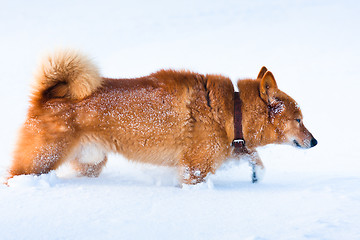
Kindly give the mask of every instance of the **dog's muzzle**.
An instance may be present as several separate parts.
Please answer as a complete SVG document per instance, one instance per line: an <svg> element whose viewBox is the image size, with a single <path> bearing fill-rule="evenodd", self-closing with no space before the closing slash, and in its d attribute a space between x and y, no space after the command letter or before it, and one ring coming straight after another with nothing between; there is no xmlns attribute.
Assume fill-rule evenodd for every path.
<svg viewBox="0 0 360 240"><path fill-rule="evenodd" d="M306 146L302 146L297 140L293 140L293 144L294 143L296 147L301 148L311 148L317 145L318 142L317 141L315 138L312 138L310 142L306 142L308 143L304 145Z"/></svg>
<svg viewBox="0 0 360 240"><path fill-rule="evenodd" d="M310 145L310 147L313 147L317 145L318 141L314 138L312 138Z"/></svg>

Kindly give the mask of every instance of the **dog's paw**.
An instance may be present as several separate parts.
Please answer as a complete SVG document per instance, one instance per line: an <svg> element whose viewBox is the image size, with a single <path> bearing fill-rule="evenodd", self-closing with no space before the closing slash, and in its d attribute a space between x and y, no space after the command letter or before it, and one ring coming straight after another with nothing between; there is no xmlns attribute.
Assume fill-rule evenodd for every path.
<svg viewBox="0 0 360 240"><path fill-rule="evenodd" d="M185 190L191 190L208 189L214 189L214 185L212 181L209 179L206 180L206 181L192 185L184 183L182 183L181 188Z"/></svg>
<svg viewBox="0 0 360 240"><path fill-rule="evenodd" d="M263 177L264 179L265 172L265 168L263 166L253 165L252 168L252 183L256 183L262 181Z"/></svg>

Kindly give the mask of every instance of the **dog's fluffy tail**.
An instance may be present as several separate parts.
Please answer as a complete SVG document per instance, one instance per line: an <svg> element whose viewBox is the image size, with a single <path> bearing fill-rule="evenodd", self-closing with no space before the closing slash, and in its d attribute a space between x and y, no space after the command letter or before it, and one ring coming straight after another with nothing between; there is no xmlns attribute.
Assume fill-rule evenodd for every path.
<svg viewBox="0 0 360 240"><path fill-rule="evenodd" d="M67 98L73 100L79 100L85 98L91 94L102 85L103 81L99 74L98 70L94 64L89 59L77 52L69 50L62 51L59 51L54 54L47 56L42 62L35 76L35 83L33 87L33 93L32 100L35 101L44 99L59 98Z"/></svg>

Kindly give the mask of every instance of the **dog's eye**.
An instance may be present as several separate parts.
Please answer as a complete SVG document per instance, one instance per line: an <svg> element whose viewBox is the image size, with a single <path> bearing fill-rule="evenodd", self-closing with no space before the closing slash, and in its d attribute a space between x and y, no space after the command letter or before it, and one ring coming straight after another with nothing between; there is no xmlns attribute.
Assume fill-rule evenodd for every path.
<svg viewBox="0 0 360 240"><path fill-rule="evenodd" d="M299 124L301 121L301 119L295 119Z"/></svg>

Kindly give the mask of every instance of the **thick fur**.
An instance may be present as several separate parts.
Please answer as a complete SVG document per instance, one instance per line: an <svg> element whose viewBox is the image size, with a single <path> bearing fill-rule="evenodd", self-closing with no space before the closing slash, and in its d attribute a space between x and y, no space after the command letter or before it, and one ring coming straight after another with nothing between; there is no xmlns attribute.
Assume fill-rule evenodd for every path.
<svg viewBox="0 0 360 240"><path fill-rule="evenodd" d="M78 53L71 51L60 51L52 55L50 55L42 61L42 64L35 75L34 94L33 99L42 99L45 94L47 98L59 98L61 97L76 100L80 100L90 95L98 88L102 85L103 80L100 76L96 67L90 60Z"/></svg>
<svg viewBox="0 0 360 240"><path fill-rule="evenodd" d="M41 174L57 168L65 161L71 161L74 167L80 174L88 176L98 176L107 162L107 152L121 153L129 159L148 163L178 167L181 182L191 184L202 182L209 173L214 173L226 159L243 157L234 153L231 143L234 137L234 106L233 95L234 89L230 79L220 75L203 75L187 71L162 70L145 77L133 79L112 79L100 78L97 70L89 60L78 54L67 51L49 57L43 62L36 77L36 81L26 121L21 129L12 165L9 171L10 177L22 174ZM239 81L238 85L242 102L243 130L247 148L243 155L247 156L257 169L262 169L263 165L256 151L256 147L272 143L285 143L307 148L314 144L313 136L303 127L301 112L294 100L278 89L272 74L264 67L259 74L258 79Z"/></svg>

